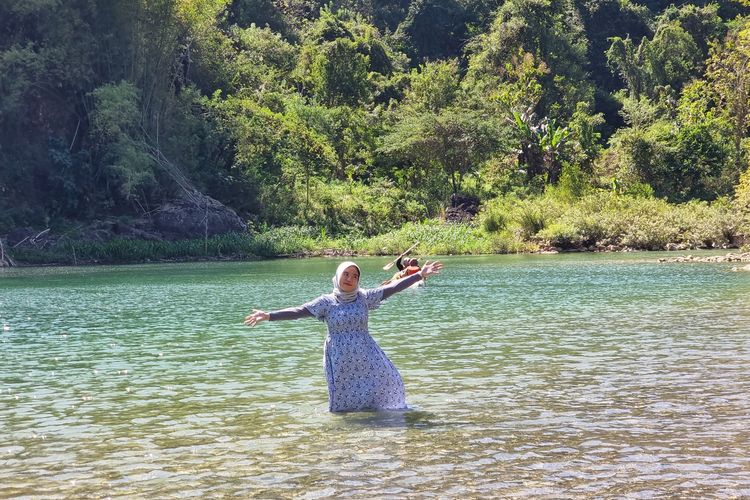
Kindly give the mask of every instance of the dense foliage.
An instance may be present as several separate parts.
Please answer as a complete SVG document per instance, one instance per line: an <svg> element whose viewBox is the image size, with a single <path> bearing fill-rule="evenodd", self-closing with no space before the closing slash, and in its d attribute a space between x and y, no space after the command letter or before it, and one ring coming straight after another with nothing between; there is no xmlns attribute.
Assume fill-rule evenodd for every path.
<svg viewBox="0 0 750 500"><path fill-rule="evenodd" d="M687 203L691 213L748 214L750 201L750 6L740 0L667 2L627 0L342 0L327 3L310 0L6 0L0 4L0 233L16 226L46 227L56 223L141 215L185 189L198 189L232 208L253 227L305 226L316 235L352 238L383 235L408 223L440 216L452 193L471 194L485 203L477 249L517 249L524 234L570 247L601 240L657 247L639 239L661 236L628 234L628 217L648 217L631 200L650 199L650 211L665 214L671 203ZM695 226L696 242L713 230L713 241L725 241L739 228ZM545 223L538 227L507 218L528 209L542 211ZM581 205L598 214L595 221L582 216ZM456 236L471 245L473 235Z"/></svg>

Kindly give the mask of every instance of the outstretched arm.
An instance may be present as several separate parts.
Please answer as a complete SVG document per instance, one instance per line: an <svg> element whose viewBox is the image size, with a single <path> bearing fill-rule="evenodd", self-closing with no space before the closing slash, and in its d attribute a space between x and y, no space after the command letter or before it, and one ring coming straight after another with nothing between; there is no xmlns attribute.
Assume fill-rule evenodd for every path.
<svg viewBox="0 0 750 500"><path fill-rule="evenodd" d="M244 325L252 327L263 321L272 321L297 319L305 317L312 317L313 315L309 310L304 307L300 306L298 307L293 307L271 312L266 312L261 310L253 309L253 313L245 318Z"/></svg>
<svg viewBox="0 0 750 500"><path fill-rule="evenodd" d="M381 287L383 291L383 301L394 294L407 288L417 282L430 276L439 274L443 267L443 264L439 261L429 262L431 261L426 261L419 272L406 278L401 279L387 285Z"/></svg>

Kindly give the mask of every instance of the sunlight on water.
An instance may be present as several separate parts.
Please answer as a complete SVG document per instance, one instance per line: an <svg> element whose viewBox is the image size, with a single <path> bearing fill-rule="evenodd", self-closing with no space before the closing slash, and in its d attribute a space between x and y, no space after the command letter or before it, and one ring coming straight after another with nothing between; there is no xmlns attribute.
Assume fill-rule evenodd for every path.
<svg viewBox="0 0 750 500"><path fill-rule="evenodd" d="M344 495L387 497L434 495L441 497L750 497L750 329L750 273L734 273L722 264L658 264L658 254L447 257L445 271L422 288L397 294L371 316L371 332L404 375L410 411L403 412L328 414L322 360L324 325L311 319L245 328L241 319L253 307L271 309L300 304L328 290L337 261L321 259L260 262L0 270L0 497L281 497L320 498ZM361 259L363 286L373 286L386 278L382 259Z"/></svg>

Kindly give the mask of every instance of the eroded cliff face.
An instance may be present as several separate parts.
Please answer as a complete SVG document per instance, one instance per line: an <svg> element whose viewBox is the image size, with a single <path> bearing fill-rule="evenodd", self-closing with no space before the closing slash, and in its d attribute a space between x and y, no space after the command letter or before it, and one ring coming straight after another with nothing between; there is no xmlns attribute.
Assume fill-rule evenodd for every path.
<svg viewBox="0 0 750 500"><path fill-rule="evenodd" d="M247 225L235 212L218 201L202 193L195 191L166 202L154 210L135 219L113 218L97 220L63 229L59 228L45 228L23 227L15 228L3 236L3 246L0 250L0 266L13 265L10 255L14 248L48 249L67 241L88 241L103 242L116 238L136 240L178 240L199 239L229 233L241 233L247 231Z"/></svg>
<svg viewBox="0 0 750 500"><path fill-rule="evenodd" d="M247 228L246 224L235 212L218 201L202 193L196 191L181 198L165 203L156 210L150 220L143 222L150 222L153 231L161 234L168 239L193 239L212 236L234 232L244 232Z"/></svg>

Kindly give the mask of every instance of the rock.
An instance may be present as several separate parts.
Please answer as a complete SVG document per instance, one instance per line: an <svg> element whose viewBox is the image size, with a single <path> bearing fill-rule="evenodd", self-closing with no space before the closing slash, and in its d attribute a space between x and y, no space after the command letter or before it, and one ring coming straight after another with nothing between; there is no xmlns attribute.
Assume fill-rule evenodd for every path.
<svg viewBox="0 0 750 500"><path fill-rule="evenodd" d="M470 222L479 211L479 200L473 196L461 195L455 193L451 195L450 202L450 206L446 209L445 220L448 222Z"/></svg>
<svg viewBox="0 0 750 500"><path fill-rule="evenodd" d="M119 238L127 239L148 240L154 241L163 239L159 235L149 230L150 222L146 223L142 220L138 225L143 227L137 227L133 225L130 225L120 221L116 221L111 228L111 232Z"/></svg>
<svg viewBox="0 0 750 500"><path fill-rule="evenodd" d="M684 243L667 243L664 249L668 251L684 251L689 249L690 247L688 244Z"/></svg>
<svg viewBox="0 0 750 500"><path fill-rule="evenodd" d="M701 257L690 255L671 258L660 258L658 262L666 262L670 263L679 262L690 262L713 263L742 262L750 262L750 252L746 252L744 253L729 253L725 255L721 255Z"/></svg>
<svg viewBox="0 0 750 500"><path fill-rule="evenodd" d="M152 219L152 227L167 238L172 239L193 239L233 232L243 232L247 229L246 225L235 212L216 200L195 190L194 192L181 198L166 203L157 209Z"/></svg>
<svg viewBox="0 0 750 500"><path fill-rule="evenodd" d="M48 249L68 240L104 243L114 238L158 241L162 240L199 239L232 232L243 232L247 230L246 225L236 213L211 197L193 191L184 197L164 204L150 217L145 216L129 223L116 219L96 220L64 234L53 234L49 228L41 230L29 227L15 228L3 237L4 253L0 252L0 267L14 264L8 255L14 247L23 248Z"/></svg>

